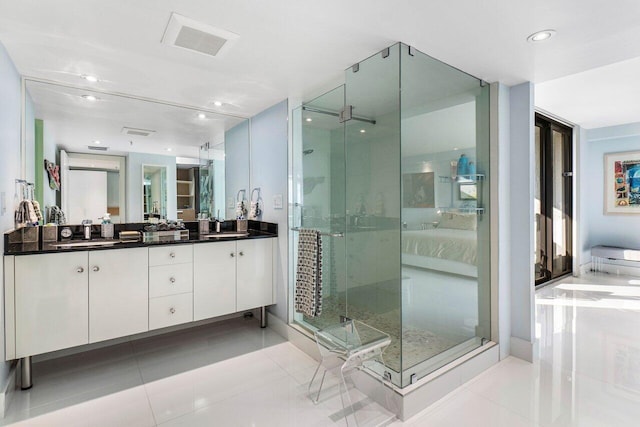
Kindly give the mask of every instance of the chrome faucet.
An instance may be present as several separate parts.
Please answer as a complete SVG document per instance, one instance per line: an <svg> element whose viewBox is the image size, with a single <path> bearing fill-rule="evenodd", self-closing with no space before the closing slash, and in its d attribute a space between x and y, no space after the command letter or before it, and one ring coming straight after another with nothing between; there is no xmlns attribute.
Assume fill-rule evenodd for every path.
<svg viewBox="0 0 640 427"><path fill-rule="evenodd" d="M87 240L91 240L92 220L88 219L82 221L82 224L84 228L83 230L84 232L84 239Z"/></svg>

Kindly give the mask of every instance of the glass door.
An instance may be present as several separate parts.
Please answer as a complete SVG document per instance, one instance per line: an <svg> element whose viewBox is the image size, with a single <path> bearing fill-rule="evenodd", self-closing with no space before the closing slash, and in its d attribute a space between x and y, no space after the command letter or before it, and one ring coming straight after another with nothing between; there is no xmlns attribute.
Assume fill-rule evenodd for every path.
<svg viewBox="0 0 640 427"><path fill-rule="evenodd" d="M391 336L391 343L384 353L387 374L396 385L401 385L400 376L402 369L402 305L400 249L400 184L401 180L400 165L400 43L368 58L346 72L345 142L346 176L346 208L347 216L346 239L347 267L347 315Z"/></svg>
<svg viewBox="0 0 640 427"><path fill-rule="evenodd" d="M542 284L572 271L572 185L573 181L572 164L572 132L571 128L536 113L535 144L536 156L535 209L535 273L536 285Z"/></svg>
<svg viewBox="0 0 640 427"><path fill-rule="evenodd" d="M322 239L322 307L319 315L312 317L298 313L294 313L294 320L311 329L321 329L341 322L347 314L346 254L345 249L345 153L344 125L338 117L344 106L344 86L340 86L294 110L293 139L293 173L292 216L293 278L297 264L298 228L307 228L320 231Z"/></svg>

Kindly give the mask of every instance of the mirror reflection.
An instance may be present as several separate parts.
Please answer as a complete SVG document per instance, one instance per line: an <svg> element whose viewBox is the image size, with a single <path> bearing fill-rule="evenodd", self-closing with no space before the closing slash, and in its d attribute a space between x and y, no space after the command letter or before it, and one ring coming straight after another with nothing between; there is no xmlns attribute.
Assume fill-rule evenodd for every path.
<svg viewBox="0 0 640 427"><path fill-rule="evenodd" d="M109 212L114 222L139 222L152 217L191 220L201 217L233 218L235 202L224 195L230 182L249 182L249 145L248 122L245 118L182 106L120 94L112 94L27 79L26 84L25 109L26 123L34 123L43 131L26 134L27 150L41 151L43 159L60 166L60 191L43 184L43 193L41 203L43 207L59 206L65 212L69 223L79 223L85 219L96 220ZM41 165L37 160L35 165L27 165L27 175L35 176ZM232 151L231 169L226 168L226 150ZM88 194L99 198L98 202L88 198Z"/></svg>
<svg viewBox="0 0 640 427"><path fill-rule="evenodd" d="M147 220L151 218L162 219L167 219L167 212L166 208L167 204L167 174L165 166L157 166L143 165L143 205L144 219Z"/></svg>

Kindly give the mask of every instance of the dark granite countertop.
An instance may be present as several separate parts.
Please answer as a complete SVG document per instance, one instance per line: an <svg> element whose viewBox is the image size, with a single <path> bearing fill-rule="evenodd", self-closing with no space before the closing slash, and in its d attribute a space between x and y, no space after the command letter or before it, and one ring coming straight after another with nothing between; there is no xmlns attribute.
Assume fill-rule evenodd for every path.
<svg viewBox="0 0 640 427"><path fill-rule="evenodd" d="M278 237L277 224L254 221L249 221L248 236L234 237L210 237L214 235L224 236L225 232L235 232L235 221L228 225L219 233L208 233L209 237L199 234L197 228L189 227L189 239L175 240L135 241L123 241L116 239L111 240L114 244L100 245L100 242L106 242L107 240L99 238L99 226L97 226L98 234L92 233L92 240L83 240L74 233L74 237L51 242L43 242L41 238L34 242L11 243L5 233L5 248L4 255L26 255L46 253L55 253L104 250L171 245L208 243ZM71 242L84 242L88 243L95 242L97 246L57 247L53 245ZM121 230L137 230L128 224L122 225Z"/></svg>

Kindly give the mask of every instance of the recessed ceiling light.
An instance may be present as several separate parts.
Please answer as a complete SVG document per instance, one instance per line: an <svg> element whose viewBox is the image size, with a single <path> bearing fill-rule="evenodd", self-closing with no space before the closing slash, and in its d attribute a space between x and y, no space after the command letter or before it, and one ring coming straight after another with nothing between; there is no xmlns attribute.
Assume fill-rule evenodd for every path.
<svg viewBox="0 0 640 427"><path fill-rule="evenodd" d="M305 119L307 122L311 122L312 120L312 118L307 118Z"/></svg>
<svg viewBox="0 0 640 427"><path fill-rule="evenodd" d="M224 104L220 101L214 101L213 104L218 107L222 106Z"/></svg>
<svg viewBox="0 0 640 427"><path fill-rule="evenodd" d="M172 148L167 148L166 151L171 152L172 150Z"/></svg>
<svg viewBox="0 0 640 427"><path fill-rule="evenodd" d="M98 100L99 100L99 98L93 95L82 95L82 99L83 98L89 101L94 102Z"/></svg>
<svg viewBox="0 0 640 427"><path fill-rule="evenodd" d="M360 133L364 133L367 131L365 129L361 129L360 132Z"/></svg>
<svg viewBox="0 0 640 427"><path fill-rule="evenodd" d="M454 150L456 150L456 151L460 149L457 147L455 147Z"/></svg>
<svg viewBox="0 0 640 427"><path fill-rule="evenodd" d="M206 114L202 113L198 113L197 117L200 119L206 119Z"/></svg>
<svg viewBox="0 0 640 427"><path fill-rule="evenodd" d="M94 140L93 143L96 144L101 144L101 141L97 140Z"/></svg>
<svg viewBox="0 0 640 427"><path fill-rule="evenodd" d="M99 80L98 77L92 75L82 74L80 77L88 81L94 83L92 82L96 82Z"/></svg>
<svg viewBox="0 0 640 427"><path fill-rule="evenodd" d="M546 29L548 30L544 30L536 32L527 37L527 41L532 42L539 42L548 40L556 34L556 31L551 29Z"/></svg>

